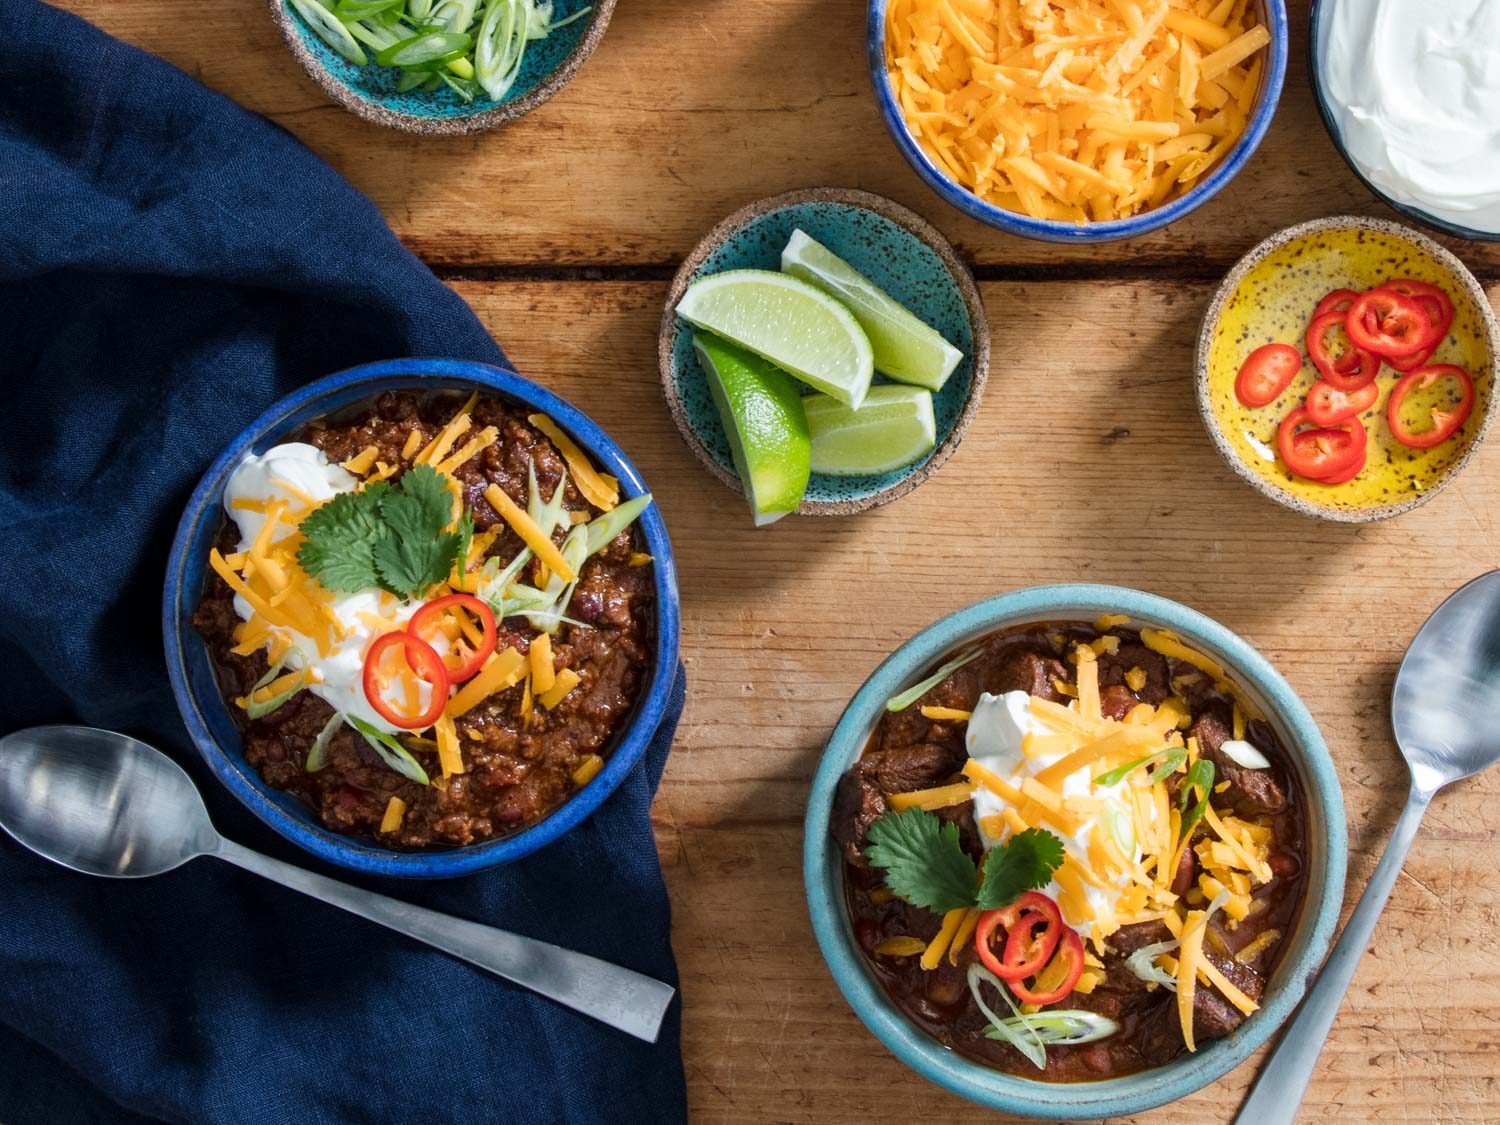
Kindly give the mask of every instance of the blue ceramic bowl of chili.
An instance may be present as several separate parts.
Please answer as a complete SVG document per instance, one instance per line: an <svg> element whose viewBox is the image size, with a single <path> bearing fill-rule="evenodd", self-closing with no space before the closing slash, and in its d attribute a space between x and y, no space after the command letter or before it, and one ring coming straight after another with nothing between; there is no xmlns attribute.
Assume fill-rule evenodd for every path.
<svg viewBox="0 0 1500 1125"><path fill-rule="evenodd" d="M653 560L655 607L653 659L634 709L614 739L597 776L544 818L519 832L463 847L402 851L384 847L369 838L342 835L324 827L309 807L287 792L271 788L244 758L239 731L222 696L209 649L191 620L203 593L209 553L225 520L221 500L228 477L247 454L264 452L314 420L396 390L479 392L549 416L599 465L618 478L623 496L636 496L649 491L625 453L596 423L563 399L508 370L467 360L427 358L375 362L327 376L280 400L251 422L211 465L191 495L172 544L165 585L162 622L170 683L183 720L195 745L214 775L252 812L277 833L325 861L366 874L431 878L463 875L517 860L551 843L585 820L610 796L641 757L665 715L678 667L680 615L674 559L666 528L655 503L647 506L635 526Z"/></svg>
<svg viewBox="0 0 1500 1125"><path fill-rule="evenodd" d="M1133 238L1167 226L1201 206L1216 195L1243 170L1268 131L1282 90L1290 48L1288 17L1284 0L1254 0L1260 21L1271 35L1259 88L1244 131L1235 147L1189 190L1159 206L1125 218L1083 223L1035 218L986 201L948 176L922 147L907 124L890 81L885 58L886 20L891 0L868 0L866 51L869 70L880 115L903 157L926 183L946 202L981 222L1011 234L1049 242L1084 244Z"/></svg>
<svg viewBox="0 0 1500 1125"><path fill-rule="evenodd" d="M1292 688L1251 645L1219 623L1179 603L1137 590L1101 585L1077 584L1029 588L991 598L942 618L900 647L871 674L844 712L824 750L809 796L803 843L804 882L814 933L836 983L857 1016L899 1060L940 1086L988 1108L1029 1117L1058 1120L1098 1119L1139 1113L1186 1096L1217 1080L1263 1045L1293 1011L1326 953L1340 913L1347 862L1345 811L1337 773L1317 725ZM1304 897L1284 954L1268 984L1260 1008L1234 1033L1150 1070L1092 1082L1043 1082L1014 1076L960 1056L906 1017L870 971L850 922L844 887L844 863L830 833L836 787L842 775L861 757L888 701L966 645L1001 629L1046 622L1093 622L1104 614L1127 614L1132 624L1175 630L1185 643L1217 660L1268 719L1295 771L1304 803L1307 865Z"/></svg>

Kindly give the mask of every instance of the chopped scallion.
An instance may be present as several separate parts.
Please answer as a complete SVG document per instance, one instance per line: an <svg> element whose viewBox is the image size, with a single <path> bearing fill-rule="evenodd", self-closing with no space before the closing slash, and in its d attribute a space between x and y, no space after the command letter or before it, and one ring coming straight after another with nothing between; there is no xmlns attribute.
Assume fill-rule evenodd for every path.
<svg viewBox="0 0 1500 1125"><path fill-rule="evenodd" d="M975 647L962 653L957 657L941 666L927 678L890 699L885 706L888 711L895 712L903 710L940 683L955 671L977 658L983 652L981 648Z"/></svg>
<svg viewBox="0 0 1500 1125"><path fill-rule="evenodd" d="M347 719L390 769L419 784L430 785L430 778L424 769L406 749L391 735L352 715Z"/></svg>

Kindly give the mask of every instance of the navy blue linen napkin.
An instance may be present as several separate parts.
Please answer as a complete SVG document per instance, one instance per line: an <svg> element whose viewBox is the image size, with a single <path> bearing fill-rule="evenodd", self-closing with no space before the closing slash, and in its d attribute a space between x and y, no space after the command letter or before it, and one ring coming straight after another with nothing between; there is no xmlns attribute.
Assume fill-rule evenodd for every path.
<svg viewBox="0 0 1500 1125"><path fill-rule="evenodd" d="M296 862L311 862L258 825L197 762L168 691L157 613L167 550L183 501L210 459L263 407L304 381L365 360L434 353L502 363L505 359L465 304L399 245L374 207L292 137L157 60L33 0L0 3L0 523L0 731L60 719L131 731L172 754L195 776L225 834ZM676 1004L657 1046L642 1044L379 928L208 859L141 883L90 879L44 863L0 836L0 1123L150 1122L232 1123L681 1121L686 1113ZM680 675L672 708L643 765L589 822L526 861L461 881L367 884L415 902L568 945L674 982L666 897L648 816L685 691Z"/></svg>

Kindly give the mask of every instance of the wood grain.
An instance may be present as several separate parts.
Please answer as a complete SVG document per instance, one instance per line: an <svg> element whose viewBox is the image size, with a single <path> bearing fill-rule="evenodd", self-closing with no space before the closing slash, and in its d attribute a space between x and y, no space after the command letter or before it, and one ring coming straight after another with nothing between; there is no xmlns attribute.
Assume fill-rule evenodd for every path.
<svg viewBox="0 0 1500 1125"><path fill-rule="evenodd" d="M559 96L517 123L476 137L415 138L357 119L332 103L292 60L259 0L217 4L210 20L194 0L68 0L67 6L127 40L155 52L295 133L375 200L407 245L435 266L452 269L517 264L551 267L627 263L666 270L725 214L758 198L802 186L846 186L884 193L933 220L977 264L1047 275L1169 268L1203 278L1215 276L1264 235L1297 221L1344 211L1391 216L1347 170L1318 120L1306 77L1304 29L1309 0L1289 0L1294 32L1286 89L1272 130L1246 170L1214 201L1169 229L1126 243L1063 249L1005 235L967 218L937 199L906 165L878 119L864 55L865 0L639 0L620 4L600 48ZM1478 269L1500 274L1500 245L1451 243Z"/></svg>
<svg viewBox="0 0 1500 1125"><path fill-rule="evenodd" d="M370 195L408 246L454 282L524 372L581 404L627 448L656 490L678 550L691 698L655 811L686 997L685 1055L694 1120L709 1122L903 1122L983 1116L905 1069L866 1032L836 992L812 941L800 880L801 819L808 784L828 732L859 683L893 647L938 616L990 594L1042 582L1081 579L1142 587L1201 608L1256 643L1304 696L1333 748L1350 815L1352 900L1364 882L1404 797L1405 778L1387 728L1386 699L1403 646L1430 610L1456 585L1500 563L1500 448L1491 442L1456 485L1424 509L1383 525L1354 528L1307 521L1262 500L1217 460L1200 426L1191 395L1192 339L1212 281L1253 243L1293 221L1344 211L1388 215L1346 170L1319 123L1304 73L1307 0L1291 0L1294 56L1273 130L1243 175L1215 201L1169 230L1129 243L1063 249L1002 236L945 207L909 170L878 123L863 56L865 0L634 0L620 5L599 51L559 96L517 124L473 138L416 139L355 119L328 101L285 52L260 0L204 6L187 0L67 0L65 5L290 129ZM994 362L986 403L961 449L931 482L894 506L843 521L795 519L756 532L734 496L699 469L671 426L658 392L653 347L666 280L675 264L724 213L760 196L814 184L862 187L894 197L934 221L978 267L992 323ZM1437 800L1330 1039L1303 1120L1410 1122L1500 1120L1500 973L1492 947L1500 916L1500 776L1484 776ZM1228 1121L1254 1069L1247 1065L1208 1090L1143 1118L1158 1123ZM1482 277L1500 278L1500 246L1449 243Z"/></svg>
<svg viewBox="0 0 1500 1125"><path fill-rule="evenodd" d="M818 956L804 908L799 862L805 795L823 743L852 692L893 647L938 616L985 596L1031 584L1078 579L1142 587L1196 606L1248 637L1289 678L1320 722L1336 760L1350 816L1352 902L1403 801L1406 780L1388 731L1386 700L1404 644L1437 602L1460 583L1500 563L1500 448L1491 443L1442 497L1402 519L1356 529L1310 521L1270 504L1234 477L1212 451L1192 402L1191 344L1210 286L1166 282L986 283L998 363L983 408L963 445L934 479L898 504L847 520L792 519L757 532L730 493L698 468L660 405L652 354L664 284L606 283L458 284L521 370L581 403L620 440L656 490L678 551L691 699L654 813L669 882L686 1005L685 1053L695 1120L859 1122L976 1117L976 1110L907 1071L867 1033L842 1001ZM1334 1032L1309 1096L1305 1120L1490 1121L1500 1118L1499 971L1490 950L1497 923L1500 776L1489 774L1437 800ZM1254 1069L1247 1065L1203 1093L1147 1116L1153 1122L1227 1121Z"/></svg>

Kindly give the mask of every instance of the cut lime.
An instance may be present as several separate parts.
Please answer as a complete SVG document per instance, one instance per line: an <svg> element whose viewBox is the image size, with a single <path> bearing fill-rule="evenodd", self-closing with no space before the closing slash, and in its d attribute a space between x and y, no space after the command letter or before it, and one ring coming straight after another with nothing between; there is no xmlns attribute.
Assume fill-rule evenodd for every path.
<svg viewBox="0 0 1500 1125"><path fill-rule="evenodd" d="M798 228L782 252L781 270L823 290L844 304L863 327L871 344L875 368L894 379L938 391L964 356L961 351L846 262Z"/></svg>
<svg viewBox="0 0 1500 1125"><path fill-rule="evenodd" d="M735 270L700 278L690 285L675 310L684 320L743 347L853 408L864 400L873 372L873 358L870 343L859 323L843 305L815 287L785 274L759 270Z"/></svg>
<svg viewBox="0 0 1500 1125"><path fill-rule="evenodd" d="M810 439L801 397L792 378L755 355L722 340L701 333L694 336L694 344L731 447L733 460L758 526L764 526L795 510L802 500L810 474Z"/></svg>
<svg viewBox="0 0 1500 1125"><path fill-rule="evenodd" d="M927 454L936 443L936 427L931 393L923 388L882 384L871 388L862 406L855 411L824 395L811 395L802 400L811 436L811 468L816 472L839 476L872 475L890 472L910 464Z"/></svg>

